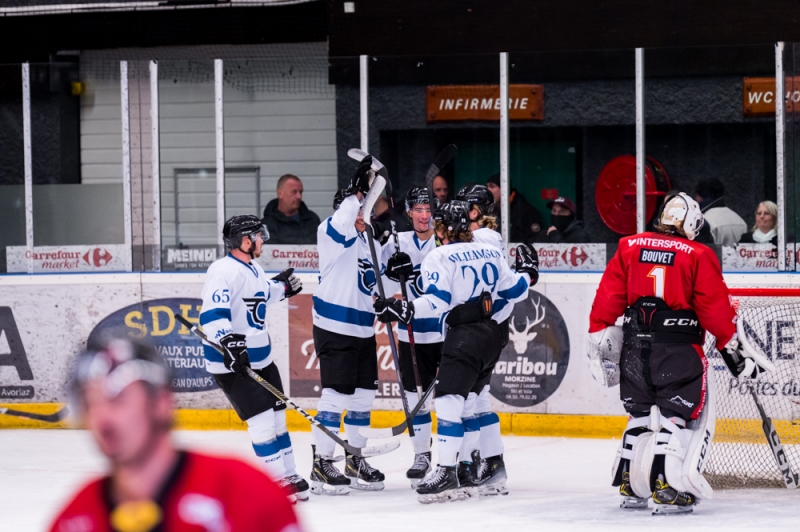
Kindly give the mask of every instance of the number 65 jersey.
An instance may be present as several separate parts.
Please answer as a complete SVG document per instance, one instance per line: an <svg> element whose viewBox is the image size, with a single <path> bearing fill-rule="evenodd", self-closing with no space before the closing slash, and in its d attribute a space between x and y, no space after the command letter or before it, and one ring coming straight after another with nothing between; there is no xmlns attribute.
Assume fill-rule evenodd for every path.
<svg viewBox="0 0 800 532"><path fill-rule="evenodd" d="M735 332L735 311L732 307L728 289L723 278L720 265L713 251L705 245L681 237L650 232L620 238L617 252L608 264L600 282L591 311L589 332L595 332L612 325L628 306L645 296L659 297L673 310L692 310L697 314L701 327L715 336L719 350L728 342Z"/></svg>
<svg viewBox="0 0 800 532"><path fill-rule="evenodd" d="M261 369L272 363L270 337L267 329L266 316L266 307L285 299L285 288L282 282L267 279L263 269L257 264L243 262L229 254L213 263L208 269L201 297L203 301L200 317L200 325L207 337L216 343L224 336L230 333L245 334L250 364L253 369ZM223 364L223 356L204 341L204 353L207 371L217 374L230 372Z"/></svg>
<svg viewBox="0 0 800 532"><path fill-rule="evenodd" d="M506 300L512 303L522 300L527 296L530 279L527 274L518 274L509 267L505 256L498 247L478 242L459 242L438 247L430 252L423 261L420 274L425 293L414 301L415 318L441 318L451 309L461 304L478 300L482 292L490 292L493 304L499 300Z"/></svg>

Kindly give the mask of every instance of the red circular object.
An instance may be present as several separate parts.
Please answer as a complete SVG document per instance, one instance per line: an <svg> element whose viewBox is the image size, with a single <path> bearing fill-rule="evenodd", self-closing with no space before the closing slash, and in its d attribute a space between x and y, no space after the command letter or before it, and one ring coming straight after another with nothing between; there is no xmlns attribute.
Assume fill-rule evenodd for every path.
<svg viewBox="0 0 800 532"><path fill-rule="evenodd" d="M608 227L615 232L624 235L634 234L636 230L636 160L634 156L628 155L623 155L614 158L603 168L598 179L595 192L597 209L601 218ZM645 170L646 220L650 220L655 212L658 200L670 187L669 179L662 165L652 157L647 157L647 164Z"/></svg>

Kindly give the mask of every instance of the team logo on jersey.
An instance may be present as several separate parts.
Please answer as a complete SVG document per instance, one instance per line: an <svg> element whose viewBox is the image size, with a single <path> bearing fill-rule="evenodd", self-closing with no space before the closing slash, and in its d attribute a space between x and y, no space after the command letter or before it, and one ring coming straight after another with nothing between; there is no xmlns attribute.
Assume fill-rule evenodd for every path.
<svg viewBox="0 0 800 532"><path fill-rule="evenodd" d="M416 298L420 297L423 293L422 283L422 279L420 273L420 269L421 265L416 265L414 268L413 273L409 281L410 290L415 297Z"/></svg>
<svg viewBox="0 0 800 532"><path fill-rule="evenodd" d="M490 383L490 392L494 397L507 404L519 407L529 407L543 402L557 390L563 380L568 368L570 347L567 327L559 311L549 299L540 293L529 291L528 298L516 304L508 321L509 331L509 341L503 350L493 372Z"/></svg>
<svg viewBox="0 0 800 532"><path fill-rule="evenodd" d="M359 259L358 262L359 271L358 284L359 290L366 295L372 295L373 291L372 290L376 284L376 278L373 266L369 260L363 259Z"/></svg>
<svg viewBox="0 0 800 532"><path fill-rule="evenodd" d="M258 291L253 298L242 298L248 310L247 317L248 324L253 328L259 329L263 329L264 327L266 315L266 307L267 309L265 294L263 291Z"/></svg>

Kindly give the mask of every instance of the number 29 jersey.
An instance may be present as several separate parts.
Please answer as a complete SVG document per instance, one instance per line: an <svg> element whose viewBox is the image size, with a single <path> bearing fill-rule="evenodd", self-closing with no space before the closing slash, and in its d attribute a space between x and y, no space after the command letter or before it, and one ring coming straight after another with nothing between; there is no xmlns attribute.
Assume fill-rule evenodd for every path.
<svg viewBox="0 0 800 532"><path fill-rule="evenodd" d="M203 303L200 316L200 325L208 338L217 343L224 336L230 333L245 334L250 364L253 369L261 369L272 363L270 338L266 321L266 310L268 306L285 299L285 286L281 282L267 279L264 270L257 264L243 262L229 254L213 263L208 269L202 293ZM207 372L217 374L230 372L223 364L223 356L205 342L203 346Z"/></svg>
<svg viewBox="0 0 800 532"><path fill-rule="evenodd" d="M718 348L722 348L734 334L736 314L716 256L710 248L682 237L647 232L620 239L617 252L606 267L594 300L590 316L590 333L613 325L626 308L645 296L660 297L672 310L694 310L702 327L716 337Z"/></svg>

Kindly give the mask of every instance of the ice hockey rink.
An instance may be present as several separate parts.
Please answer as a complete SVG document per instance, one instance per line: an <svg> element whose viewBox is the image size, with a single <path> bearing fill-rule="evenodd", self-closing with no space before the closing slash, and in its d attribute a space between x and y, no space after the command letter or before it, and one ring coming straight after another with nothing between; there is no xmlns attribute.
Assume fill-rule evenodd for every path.
<svg viewBox="0 0 800 532"><path fill-rule="evenodd" d="M402 435L400 449L369 461L387 475L386 488L381 492L353 492L345 497L311 496L310 501L296 505L304 530L322 532L350 532L357 530L451 531L532 530L540 531L645 529L656 530L789 530L797 526L800 509L800 493L777 489L717 491L715 499L701 502L692 514L653 517L650 512L618 509L618 496L609 484L609 468L619 440L527 437L505 436L510 495L431 505L421 505L403 475L414 456L407 436ZM87 432L78 430L6 430L0 439L0 531L46 531L53 516L77 488L88 479L103 472L105 465ZM181 447L236 457L255 463L247 431L178 431L174 436ZM307 477L311 464L310 433L292 433L299 471Z"/></svg>

